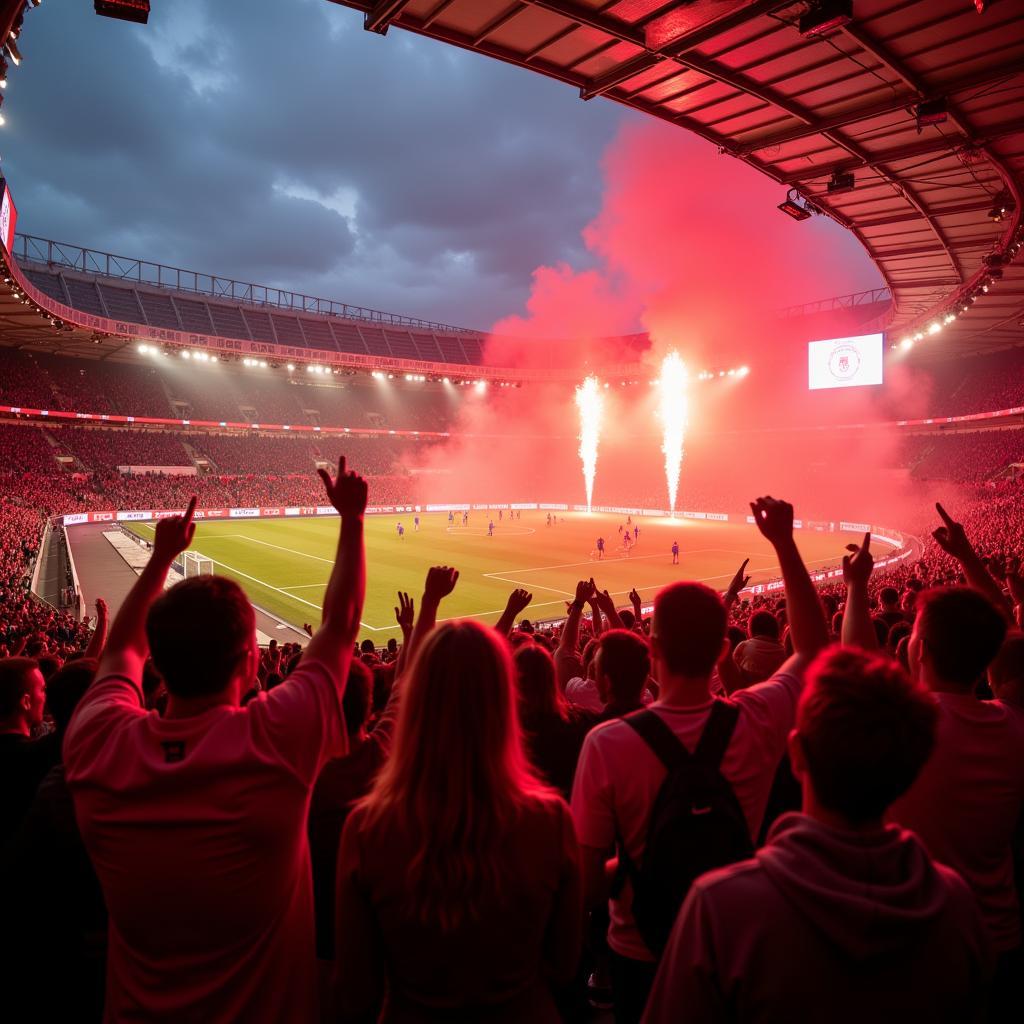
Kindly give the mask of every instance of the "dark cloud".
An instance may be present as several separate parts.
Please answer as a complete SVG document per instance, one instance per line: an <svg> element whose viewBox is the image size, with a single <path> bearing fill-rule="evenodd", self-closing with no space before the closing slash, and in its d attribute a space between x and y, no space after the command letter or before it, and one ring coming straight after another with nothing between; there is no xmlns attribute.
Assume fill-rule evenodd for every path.
<svg viewBox="0 0 1024 1024"><path fill-rule="evenodd" d="M4 144L5 165L19 208L23 231L103 249L450 322L484 326L524 304L534 267L565 260L584 267L589 259L579 234L601 205L600 157L627 113L608 103L582 104L569 88L497 62L397 31L382 38L362 32L360 15L319 0L249 0L244 4L196 0L160 0L145 28L96 17L88 4L44 4L26 17L23 65L11 73Z"/></svg>

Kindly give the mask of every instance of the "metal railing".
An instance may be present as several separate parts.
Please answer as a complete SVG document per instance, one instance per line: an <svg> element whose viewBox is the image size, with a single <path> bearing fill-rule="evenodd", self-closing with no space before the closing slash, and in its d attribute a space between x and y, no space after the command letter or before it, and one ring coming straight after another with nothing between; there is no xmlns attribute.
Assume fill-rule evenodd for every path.
<svg viewBox="0 0 1024 1024"><path fill-rule="evenodd" d="M18 233L15 238L14 253L15 258L123 281L176 290L251 305L358 320L383 325L413 327L434 331L479 334L473 329L440 323L308 295L288 290L194 271Z"/></svg>
<svg viewBox="0 0 1024 1024"><path fill-rule="evenodd" d="M889 288L885 287L850 294L823 299L775 310L775 315L781 318L797 317L879 303L892 301L892 295Z"/></svg>
<svg viewBox="0 0 1024 1024"><path fill-rule="evenodd" d="M274 287L199 272L19 233L15 235L14 256L19 259L104 277L179 291L256 306L323 315L384 325L412 327L434 331L481 335L480 331L350 304ZM781 318L790 318L893 301L889 288L879 288L815 301L774 310L774 315Z"/></svg>

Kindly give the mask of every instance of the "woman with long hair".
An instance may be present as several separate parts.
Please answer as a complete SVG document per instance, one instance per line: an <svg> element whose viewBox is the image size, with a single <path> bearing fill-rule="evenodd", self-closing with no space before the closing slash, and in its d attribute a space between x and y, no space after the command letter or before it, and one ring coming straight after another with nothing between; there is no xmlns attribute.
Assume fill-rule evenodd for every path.
<svg viewBox="0 0 1024 1024"><path fill-rule="evenodd" d="M470 620L448 622L431 632L416 654L404 687L392 753L370 794L351 814L342 833L337 876L336 960L332 987L338 1020L351 1021L556 1022L559 1018L547 985L570 980L579 956L582 904L578 849L567 804L532 774L521 744L512 661L506 643L496 632Z"/></svg>
<svg viewBox="0 0 1024 1024"><path fill-rule="evenodd" d="M566 798L570 797L576 766L586 733L594 724L597 716L584 713L567 702L557 686L555 665L550 653L539 644L525 643L516 650L513 657L517 675L518 707L527 755L535 771Z"/></svg>

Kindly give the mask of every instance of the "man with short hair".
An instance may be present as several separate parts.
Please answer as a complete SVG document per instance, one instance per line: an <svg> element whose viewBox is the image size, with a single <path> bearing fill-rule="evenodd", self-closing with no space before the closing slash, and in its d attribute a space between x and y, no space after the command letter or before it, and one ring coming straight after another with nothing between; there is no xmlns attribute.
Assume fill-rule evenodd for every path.
<svg viewBox="0 0 1024 1024"><path fill-rule="evenodd" d="M887 585L879 591L879 608L876 617L885 621L887 628L907 620L900 606L900 595L897 589Z"/></svg>
<svg viewBox="0 0 1024 1024"><path fill-rule="evenodd" d="M693 885L677 919L644 1015L645 1024L676 1022L816 1020L853 1024L878 1019L958 1022L983 1019L992 956L981 917L968 886L953 870L933 861L918 836L882 821L887 808L910 787L934 748L938 712L927 694L890 659L834 646L813 663L788 744L793 768L802 785L803 813L787 813L774 824L767 843L753 858L703 875Z"/></svg>
<svg viewBox="0 0 1024 1024"><path fill-rule="evenodd" d="M36 740L31 735L43 722L46 699L46 683L35 659L24 657L0 658L0 845L12 838L28 810L40 782L50 769L59 759L59 742L53 734Z"/></svg>
<svg viewBox="0 0 1024 1024"><path fill-rule="evenodd" d="M994 1003L1020 1009L1022 946L1019 897L1015 886L1011 842L1024 806L1024 717L1019 710L1000 701L978 701L974 689L1001 647L1006 631L1005 619L982 593L961 586L922 591L909 647L910 672L931 691L940 717L935 751L911 789L891 807L890 819L919 834L934 857L958 870L974 892L998 957Z"/></svg>
<svg viewBox="0 0 1024 1024"><path fill-rule="evenodd" d="M787 659L785 649L779 641L780 632L778 620L772 613L762 609L752 615L748 624L748 638L737 645L733 653L733 660L742 673L743 682L747 685L767 679L775 673Z"/></svg>
<svg viewBox="0 0 1024 1024"><path fill-rule="evenodd" d="M644 699L651 700L651 695L644 692L652 669L648 644L640 637L627 629L610 629L601 634L594 657L594 681L603 709L594 721L599 722L623 716L642 707Z"/></svg>
<svg viewBox="0 0 1024 1024"><path fill-rule="evenodd" d="M318 1019L310 855L305 828L311 789L324 763L347 750L342 701L365 590L363 519L367 498L366 482L346 469L343 457L335 480L319 469L328 498L342 518L337 554L324 597L323 620L297 665L279 685L239 707L239 699L256 678L259 660L252 607L234 582L209 576L187 579L162 594L168 569L193 538L194 497L185 515L158 522L152 556L118 613L92 684L71 720L64 746L66 771L84 841L101 882L111 919L105 1012L108 1020L270 1021ZM165 717L143 709L140 685L149 652L169 691Z"/></svg>
<svg viewBox="0 0 1024 1024"><path fill-rule="evenodd" d="M651 633L651 650L661 698L641 714L654 714L692 756L712 716L737 715L720 762L720 774L731 789L745 823L748 843L757 835L776 769L783 755L802 686L804 664L827 643L828 633L821 605L793 538L793 508L766 496L751 505L758 528L775 548L787 590L795 655L771 680L738 692L734 701L719 701L711 696L711 680L717 664L730 653L726 605L717 593L700 583L676 583L665 588L656 596ZM584 878L588 902L594 906L608 898L609 858L617 846L626 863L641 866L652 808L668 772L660 757L628 720L616 720L594 728L585 741L574 782L572 808L584 864ZM634 1022L640 1019L656 969L658 952L645 941L633 913L633 879L627 871L623 885L610 899L611 925L609 932L616 1022Z"/></svg>

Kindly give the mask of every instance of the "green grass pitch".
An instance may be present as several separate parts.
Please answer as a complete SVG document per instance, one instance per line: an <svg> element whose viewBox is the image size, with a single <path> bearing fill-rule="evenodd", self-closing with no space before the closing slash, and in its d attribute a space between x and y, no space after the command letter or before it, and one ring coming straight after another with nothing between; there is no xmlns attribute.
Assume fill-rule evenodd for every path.
<svg viewBox="0 0 1024 1024"><path fill-rule="evenodd" d="M522 586L534 595L525 616L540 619L562 616L578 579L591 577L625 606L629 590L635 586L646 601L661 587L676 580L701 580L722 591L744 558L750 557L749 571L755 583L779 575L775 553L752 525L691 520L639 519L640 540L627 557L618 530L626 517L606 514L559 513L557 525L546 526L546 512L524 511L521 520L499 522L494 512L495 536L487 537L488 513L471 512L468 527L449 526L447 513L423 513L419 532L413 530L413 515L366 517L368 584L361 638L369 637L379 644L399 634L393 611L398 590L408 591L418 603L428 566L439 564L455 566L461 573L455 592L442 606L443 617L471 616L492 623L498 619L510 590ZM337 518L199 522L192 548L214 561L216 572L237 579L255 605L291 623L319 622L321 604L335 549L339 526ZM798 531L798 544L808 564L814 567L837 564L849 536ZM604 561L596 560L595 541L600 534L607 541ZM680 565L671 565L670 548L676 538L681 546ZM154 531L147 523L130 526L148 540ZM406 527L404 539L397 538L398 521Z"/></svg>

